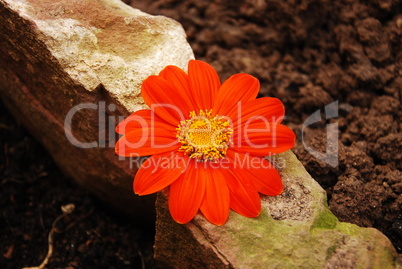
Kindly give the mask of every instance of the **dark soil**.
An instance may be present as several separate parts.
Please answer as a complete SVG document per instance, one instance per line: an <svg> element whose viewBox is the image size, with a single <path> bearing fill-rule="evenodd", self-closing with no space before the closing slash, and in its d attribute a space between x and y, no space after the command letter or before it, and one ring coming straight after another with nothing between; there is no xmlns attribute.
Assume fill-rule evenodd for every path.
<svg viewBox="0 0 402 269"><path fill-rule="evenodd" d="M350 0L332 1L328 0L206 1L189 0L185 1L162 0L158 1L133 1L133 5L151 14L161 14L174 18L183 25L197 59L204 60L212 64L224 80L234 73L244 72L256 76L261 82L261 96L273 96L282 100L287 110L285 123L298 134L298 141L294 151L310 173L327 192L329 205L333 213L342 221L353 223L365 227L375 227L388 236L398 252L402 253L402 112L402 1L378 0L364 1ZM327 145L327 136L334 138L338 141L339 154L333 152L339 159L339 165L333 167L311 155L304 146L301 133L306 119L320 108L323 120L304 129L304 144L325 154ZM325 121L324 108L334 101L339 101L339 116ZM327 123L338 124L338 132L327 131ZM328 145L329 152L334 149L333 145Z"/></svg>
<svg viewBox="0 0 402 269"><path fill-rule="evenodd" d="M217 70L223 80L235 73L244 72L255 76L261 80L261 96L272 96L282 99L287 109L285 124L293 128L299 138L294 151L310 173L327 191L330 208L340 220L378 229L390 238L398 252L402 253L402 106L402 2L397 0L372 0L366 1L348 0L332 1L328 0L206 1L193 0L179 1L159 1L143 0L134 2L133 6L151 14L171 16L182 24L197 58L211 63ZM152 258L153 231L137 226L132 221L113 214L101 203L62 175L49 156L1 106L0 111L0 207L2 211L0 218L0 268L15 268L38 265L46 255L48 232L54 220L62 213L61 206L72 202L76 208L74 212L56 223L59 232L54 235L55 250L48 268L141 268L143 262L148 269L159 267ZM338 139L339 166L333 167L311 155L305 145L325 154L327 146L327 136ZM339 116L325 120L324 108L332 102L339 100ZM323 120L303 129L304 141L301 140L303 124L310 115L320 109ZM338 132L327 132L327 123L338 124ZM335 145L329 145L330 152Z"/></svg>
<svg viewBox="0 0 402 269"><path fill-rule="evenodd" d="M48 247L48 235L54 221L63 213L60 207L74 203L75 210L55 223L56 231L54 235L54 251L47 268L142 268L143 262L147 268L158 268L153 258L153 228L137 227L132 220L113 214L112 210L63 175L56 166L47 152L12 117L0 103L0 173L1 177L0 186L0 268L7 268L14 269L29 266L38 266L46 256Z"/></svg>

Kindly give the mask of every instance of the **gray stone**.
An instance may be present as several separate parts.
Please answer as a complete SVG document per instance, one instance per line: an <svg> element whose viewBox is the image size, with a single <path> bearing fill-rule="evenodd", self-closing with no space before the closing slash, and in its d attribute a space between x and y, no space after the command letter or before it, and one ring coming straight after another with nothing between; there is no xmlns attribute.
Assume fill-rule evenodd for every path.
<svg viewBox="0 0 402 269"><path fill-rule="evenodd" d="M155 74L169 64L173 64L186 69L188 60L193 58L193 53L186 40L186 36L180 24L173 20L162 16L152 16L126 5L118 0L49 1L23 0L1 0L4 7L17 13L24 20L30 23L37 36L36 38L45 44L46 48L69 76L76 82L81 84L89 91L93 91L101 84L125 107L130 111L135 111L143 107L143 101L139 96L140 85L145 78L151 74Z"/></svg>
<svg viewBox="0 0 402 269"><path fill-rule="evenodd" d="M327 205L325 192L307 172L292 152L289 151L275 156L274 162L279 169L285 188L284 192L279 196L262 198L262 212L258 218L246 218L231 211L228 222L220 227L209 223L202 215L197 215L194 220L185 225L176 224L170 216L167 205L168 192L164 191L157 195L157 229L155 247L155 258L175 268L358 268L401 268L397 261L397 254L388 238L374 228L361 228L355 225L341 222L330 212Z"/></svg>
<svg viewBox="0 0 402 269"><path fill-rule="evenodd" d="M122 161L114 153L114 127L120 117L145 106L139 95L140 83L149 75L156 74L165 66L171 64L184 68L193 54L185 39L184 31L178 23L162 16L151 16L129 7L117 0L0 0L0 92L2 100L9 109L47 149L65 173L109 203L142 221L150 221L153 215L154 196L139 197L132 194L131 185L136 166L130 168L130 160ZM249 219L232 212L227 223L221 227L213 226L200 215L186 225L177 224L171 218L167 208L167 190L159 194L156 206L158 215L155 251L156 258L175 268L394 268L400 268L396 261L396 253L388 239L376 230L339 222L327 207L325 193L309 175L291 152L278 155L277 165L286 164L280 171L285 185L285 192L279 196L262 198L263 210L259 218ZM89 105L84 109L77 110L73 118L71 132L65 132L65 120L71 109L82 104ZM81 143L87 143L88 148L78 147L72 143L72 137Z"/></svg>
<svg viewBox="0 0 402 269"><path fill-rule="evenodd" d="M139 220L153 220L155 195L141 198L133 194L131 185L137 165L130 167L130 160L121 160L114 154L114 143L117 137L114 131L115 124L130 113L145 106L140 96L140 85L145 78L152 74L156 74L167 65L175 65L186 69L188 61L194 57L181 25L173 20L162 16L152 16L130 7L118 0L0 0L0 95L4 103L16 118L25 125L36 138L46 147L62 170L68 175L109 203L134 216L140 216ZM69 129L67 116L72 116L72 125ZM72 108L76 108L76 113L72 113Z"/></svg>

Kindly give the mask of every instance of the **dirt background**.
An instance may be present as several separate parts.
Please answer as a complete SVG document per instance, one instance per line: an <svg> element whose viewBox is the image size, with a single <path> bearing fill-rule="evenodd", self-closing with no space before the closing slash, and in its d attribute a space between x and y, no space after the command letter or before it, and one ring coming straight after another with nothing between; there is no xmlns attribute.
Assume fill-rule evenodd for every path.
<svg viewBox="0 0 402 269"><path fill-rule="evenodd" d="M223 80L236 73L243 72L256 76L261 82L261 96L272 96L282 99L287 109L285 123L297 133L298 141L294 151L310 173L327 192L329 205L334 214L342 221L354 223L360 226L377 228L390 238L398 252L402 254L402 109L402 2L397 0L371 0L367 1L347 0L292 0L200 1L196 0L174 1L160 1L143 0L131 2L133 6L151 14L170 16L182 24L197 58L212 63ZM62 214L60 206L74 202L76 208L74 212L56 223L58 231L55 235L55 250L48 268L142 268L160 268L152 257L153 227L139 227L132 221L116 215L106 206L63 176L44 149L0 106L0 206L1 210L0 221L0 268L6 268L39 265L47 251L47 234L55 219ZM306 150L305 145L323 153L328 152L335 154L336 145L327 143L327 136L338 141L339 166L333 167L314 157ZM325 120L324 107L338 100L339 116ZM303 129L306 119L316 110L321 110L322 120ZM338 125L338 132L326 130L329 123Z"/></svg>

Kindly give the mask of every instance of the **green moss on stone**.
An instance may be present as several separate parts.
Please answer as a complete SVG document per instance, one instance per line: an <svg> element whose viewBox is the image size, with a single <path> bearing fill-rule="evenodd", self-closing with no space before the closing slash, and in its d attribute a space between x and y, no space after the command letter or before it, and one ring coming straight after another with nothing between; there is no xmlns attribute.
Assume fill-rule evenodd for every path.
<svg viewBox="0 0 402 269"><path fill-rule="evenodd" d="M337 245L331 245L333 246L329 246L326 251L326 261L334 254L338 247Z"/></svg>
<svg viewBox="0 0 402 269"><path fill-rule="evenodd" d="M337 226L336 225L336 230L338 230L345 234L352 236L356 236L361 235L364 230L365 232L365 230L354 224L342 222L339 222Z"/></svg>
<svg viewBox="0 0 402 269"><path fill-rule="evenodd" d="M312 229L334 229L337 225L339 222L339 221L336 217L329 209L326 205L324 212L320 213L319 215L316 219L311 228Z"/></svg>

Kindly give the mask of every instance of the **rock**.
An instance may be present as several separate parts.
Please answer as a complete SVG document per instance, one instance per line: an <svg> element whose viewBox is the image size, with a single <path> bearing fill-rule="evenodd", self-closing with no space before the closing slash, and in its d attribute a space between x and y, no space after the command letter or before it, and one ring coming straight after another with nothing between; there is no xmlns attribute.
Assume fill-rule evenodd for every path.
<svg viewBox="0 0 402 269"><path fill-rule="evenodd" d="M289 151L275 156L275 162L284 182L285 188L284 193L276 197L262 197L263 208L260 217L253 219L244 217L232 212L227 223L220 227L212 225L200 215L196 216L194 220L185 225L175 223L170 216L167 205L167 190L158 194L157 203L157 226L155 248L155 258L174 268L357 268L402 268L397 261L397 254L388 238L374 228L361 228L352 224L340 222L328 209L325 192L307 172L292 152Z"/></svg>
<svg viewBox="0 0 402 269"><path fill-rule="evenodd" d="M140 216L139 220L151 220L154 215L154 196L140 198L133 194L131 184L138 160L123 160L114 154L114 143L117 139L114 129L116 123L129 113L145 106L139 94L141 82L149 75L156 74L166 66L170 64L185 68L189 59L193 58L193 53L186 40L185 34L180 24L164 16L152 16L130 7L118 0L46 0L42 1L30 0L0 0L0 94L4 103L8 108L48 150L62 170L80 184L91 190L105 201L134 216Z"/></svg>
<svg viewBox="0 0 402 269"><path fill-rule="evenodd" d="M147 76L158 73L165 66L171 64L184 68L193 55L180 25L172 20L161 16L151 16L127 6L118 0L0 0L0 92L3 102L9 109L47 149L65 173L109 203L137 218L138 221L148 222L153 218L154 196L140 197L133 195L131 188L132 177L140 163L139 159L121 160L114 154L115 126L122 116L145 106L139 95L140 84ZM307 173L291 152L278 155L280 164L284 159L286 166L281 171L286 188L284 193L277 197L264 197L261 217L254 219L244 218L232 212L229 221L222 227L213 226L200 215L186 225L177 224L171 218L167 208L167 191L160 193L157 201L158 217L155 249L156 257L171 266L178 268L197 268L201 267L220 268L372 268L398 268L395 251L387 238L376 230L339 222L327 207L325 193Z"/></svg>

